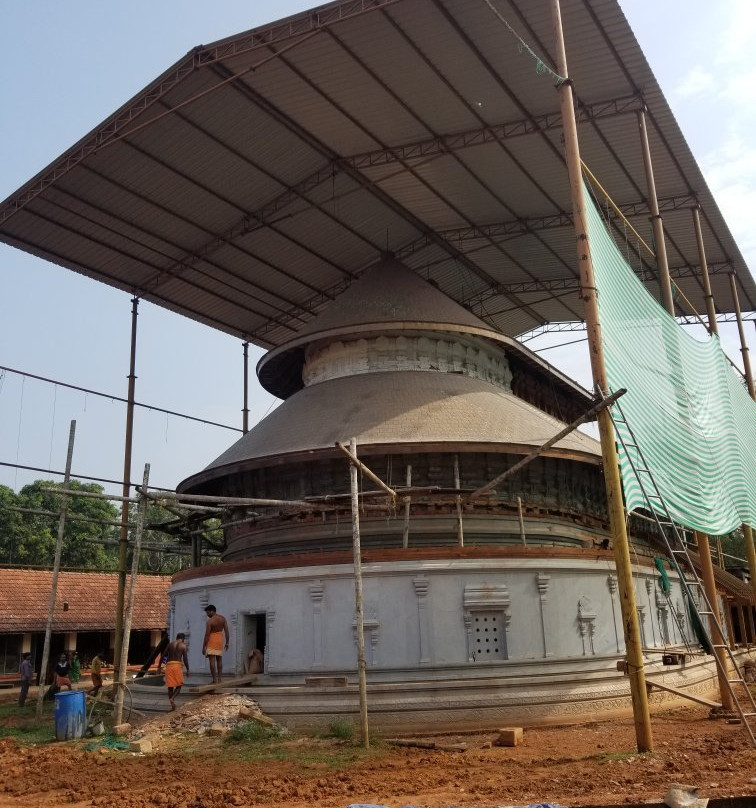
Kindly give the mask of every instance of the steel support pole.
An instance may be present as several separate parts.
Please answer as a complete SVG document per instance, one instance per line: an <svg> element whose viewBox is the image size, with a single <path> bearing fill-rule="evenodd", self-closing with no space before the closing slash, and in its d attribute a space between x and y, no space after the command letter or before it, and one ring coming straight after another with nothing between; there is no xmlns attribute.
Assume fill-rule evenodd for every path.
<svg viewBox="0 0 756 808"><path fill-rule="evenodd" d="M403 549L407 549L409 541L410 518L411 506L411 496L405 496L404 501L404 522L402 542ZM408 489L411 486L412 478L412 467L409 463L406 467L406 485Z"/></svg>
<svg viewBox="0 0 756 808"><path fill-rule="evenodd" d="M243 419L242 430L245 435L248 431L248 419L249 415L248 400L248 350L249 344L246 340L243 344L243 407L242 411Z"/></svg>
<svg viewBox="0 0 756 808"><path fill-rule="evenodd" d="M723 645L726 641L719 631L718 626L724 625L715 584L710 544L708 536L696 530L695 535L701 566L702 578L705 594L715 618L709 620L709 633L715 645ZM718 660L717 671L720 699L723 708L728 711L734 709L727 680L728 655L723 647L712 649Z"/></svg>
<svg viewBox="0 0 756 808"><path fill-rule="evenodd" d="M123 635L125 590L126 586L129 520L130 475L131 476L135 386L136 377L135 373L138 307L139 299L135 296L132 300L131 325L130 359L127 400L127 411L125 435L123 482L123 500L121 512L121 523L119 541L119 556L118 583L115 622L114 672L114 679L118 682Z"/></svg>
<svg viewBox="0 0 756 808"><path fill-rule="evenodd" d="M642 650L625 517L613 424L608 409L604 408L599 412L598 417L607 500L620 600L638 752L652 751L653 746ZM557 70L567 80L560 85L560 100L565 142L565 156L570 184L580 280L593 380L594 384L603 397L609 393L601 336L601 328L589 240L572 88L568 72L559 0L551 0Z"/></svg>
<svg viewBox="0 0 756 808"><path fill-rule="evenodd" d="M699 257L699 262L701 269L702 282L704 287L705 301L709 326L709 332L712 334L718 334L718 330L714 300L712 292L706 257L700 218L700 206L692 207L692 213Z"/></svg>
<svg viewBox="0 0 756 808"><path fill-rule="evenodd" d="M361 545L359 515L358 469L354 463L350 462L350 478L353 548L354 577L355 581L355 605L357 643L361 741L365 748L369 748L369 738L367 700L364 625L363 593L361 563ZM349 447L352 457L357 458L357 444L355 438L351 438Z"/></svg>
<svg viewBox="0 0 756 808"><path fill-rule="evenodd" d="M641 109L637 113L644 165L647 184L648 204L650 209L660 287L663 305L670 315L675 316L674 302L668 265L662 218L659 209L646 123L645 110Z"/></svg>
<svg viewBox="0 0 756 808"><path fill-rule="evenodd" d="M37 721L41 719L43 711L43 703L47 670L49 662L51 639L58 580L67 512L69 503L69 495L65 494L62 499L56 544L46 626L44 638L41 666L38 674L40 682L37 695L36 712ZM69 438L64 478L63 487L67 489L70 478L76 426L76 421L72 420L70 424Z"/></svg>

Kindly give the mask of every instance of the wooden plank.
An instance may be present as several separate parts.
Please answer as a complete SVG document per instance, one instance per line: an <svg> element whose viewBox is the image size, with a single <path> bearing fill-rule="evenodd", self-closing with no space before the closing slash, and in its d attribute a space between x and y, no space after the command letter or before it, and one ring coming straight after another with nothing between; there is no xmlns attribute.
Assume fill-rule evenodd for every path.
<svg viewBox="0 0 756 808"><path fill-rule="evenodd" d="M182 692L198 694L204 694L219 690L241 686L256 681L258 674L248 674L247 675L231 679L224 680L219 683L212 683L204 685L184 687Z"/></svg>
<svg viewBox="0 0 756 808"><path fill-rule="evenodd" d="M721 704L686 692L677 688L672 687L647 678L646 683L648 689L656 688L673 694L711 708L720 708Z"/></svg>

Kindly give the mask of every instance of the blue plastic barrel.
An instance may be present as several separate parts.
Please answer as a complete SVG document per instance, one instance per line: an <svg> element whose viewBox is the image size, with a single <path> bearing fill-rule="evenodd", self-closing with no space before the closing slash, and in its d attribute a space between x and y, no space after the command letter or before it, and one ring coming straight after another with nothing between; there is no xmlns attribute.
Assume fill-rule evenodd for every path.
<svg viewBox="0 0 756 808"><path fill-rule="evenodd" d="M86 721L85 691L68 691L55 694L55 734L57 740L66 740L84 737Z"/></svg>

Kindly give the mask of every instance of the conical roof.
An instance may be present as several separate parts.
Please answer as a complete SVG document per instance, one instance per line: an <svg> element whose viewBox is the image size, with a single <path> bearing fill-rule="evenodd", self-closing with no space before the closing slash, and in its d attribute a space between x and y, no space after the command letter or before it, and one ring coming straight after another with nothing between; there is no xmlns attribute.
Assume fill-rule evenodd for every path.
<svg viewBox="0 0 756 808"><path fill-rule="evenodd" d="M336 378L304 388L283 403L198 474L182 481L180 491L202 490L202 485L247 469L287 460L292 462L335 454L334 443L356 438L362 453L402 451L400 448L457 447L453 450L509 452L525 454L544 443L563 428L563 423L509 392L485 381L463 375L416 371L374 373ZM600 443L584 433L573 431L546 453L552 456L565 456L596 464L600 458Z"/></svg>
<svg viewBox="0 0 756 808"><path fill-rule="evenodd" d="M267 354L260 360L257 370L260 382L268 391L281 398L286 398L303 387L301 373L304 360L304 349L307 344L327 337L395 330L399 325L404 329L415 327L420 330L466 333L473 333L501 343L504 337L483 321L392 256L384 256L380 261L368 269L326 308L300 330L295 338Z"/></svg>

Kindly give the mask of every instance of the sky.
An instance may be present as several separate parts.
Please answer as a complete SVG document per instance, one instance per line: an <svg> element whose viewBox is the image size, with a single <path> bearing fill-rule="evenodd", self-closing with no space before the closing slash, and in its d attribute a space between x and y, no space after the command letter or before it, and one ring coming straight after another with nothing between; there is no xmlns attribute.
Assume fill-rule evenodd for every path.
<svg viewBox="0 0 756 808"><path fill-rule="evenodd" d="M226 0L212 5L203 0L131 0L127 3L96 3L92 0L3 0L0 99L0 200L8 196L194 46L247 30L313 6L312 0ZM756 65L751 56L756 27L751 0L718 0L717 4L683 0L619 0L750 268L756 267L756 230L750 220L756 205L756 142L751 137L756 121ZM126 397L131 313L130 295L0 244L0 365L122 397ZM11 374L0 375L0 462L55 469L64 468L70 419L77 421L73 474L119 480L123 478L124 404ZM136 400L240 428L242 401L242 347L240 341L143 301L139 306ZM201 469L237 439L238 433L136 408L132 479L140 480L145 462L151 463L151 484L169 488ZM591 387L586 345L579 333L549 334L527 344L547 360L587 387ZM252 369L262 351L250 345L250 425L255 423L280 402L257 385ZM16 490L45 474L0 466L0 483ZM723 348L740 367L739 343L734 325L722 326ZM747 334L753 352L753 327L747 323Z"/></svg>

